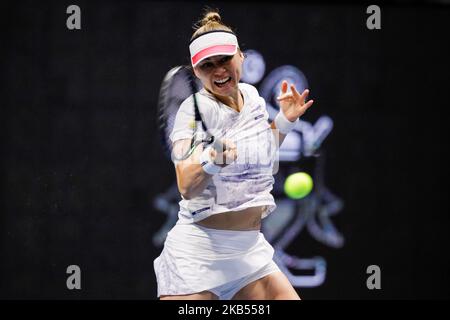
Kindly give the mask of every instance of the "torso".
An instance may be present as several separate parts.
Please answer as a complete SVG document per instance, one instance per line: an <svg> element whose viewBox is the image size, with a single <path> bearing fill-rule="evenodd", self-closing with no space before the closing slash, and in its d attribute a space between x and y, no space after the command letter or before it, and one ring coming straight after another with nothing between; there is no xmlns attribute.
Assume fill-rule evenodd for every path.
<svg viewBox="0 0 450 320"><path fill-rule="evenodd" d="M251 207L240 211L235 211L219 213L208 217L195 223L208 228L224 230L233 230L237 231L254 230L259 230L261 227L261 219L262 213L266 210L266 206L259 206L255 207Z"/></svg>
<svg viewBox="0 0 450 320"><path fill-rule="evenodd" d="M250 85L242 83L239 88L244 97L245 105L237 110L220 102L203 88L199 93L198 97L200 111L204 117L208 128L215 137L225 137L235 142L238 150L238 160L223 168L220 174L214 175L209 184L198 197L189 200L183 199L180 203L179 219L213 229L234 230L259 230L261 226L261 216L266 214L268 209L275 206L273 197L270 193L274 182L273 173L273 163L269 158L276 149L275 144L268 120L269 116L266 107L264 99L260 97L256 89ZM178 114L180 118L171 135L171 140L191 138L192 133L190 128L186 129L186 125L190 120L191 104L183 102L180 108L184 111ZM248 201L255 207L242 209Z"/></svg>
<svg viewBox="0 0 450 320"><path fill-rule="evenodd" d="M261 220L262 213L266 210L266 206L259 206L255 207L251 207L240 211L232 211L215 214L195 223L208 228L224 230L234 230L238 231L253 230L259 230L261 227ZM238 99L238 103L233 106L228 106L238 112L242 110L244 103L244 97L241 91L239 90L240 99Z"/></svg>

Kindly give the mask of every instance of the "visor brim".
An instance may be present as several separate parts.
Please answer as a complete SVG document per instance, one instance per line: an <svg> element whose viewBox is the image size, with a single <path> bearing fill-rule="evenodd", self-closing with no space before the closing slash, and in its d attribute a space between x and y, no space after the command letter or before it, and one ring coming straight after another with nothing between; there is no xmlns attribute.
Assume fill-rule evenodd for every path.
<svg viewBox="0 0 450 320"><path fill-rule="evenodd" d="M191 62L193 67L197 66L203 60L213 56L222 55L232 55L236 54L237 50L237 45L216 45L204 49L199 52L192 57Z"/></svg>

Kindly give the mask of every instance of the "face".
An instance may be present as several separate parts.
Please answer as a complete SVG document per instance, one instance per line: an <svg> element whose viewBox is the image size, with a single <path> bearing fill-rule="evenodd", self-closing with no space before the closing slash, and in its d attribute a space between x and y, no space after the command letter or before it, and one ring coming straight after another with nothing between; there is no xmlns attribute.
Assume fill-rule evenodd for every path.
<svg viewBox="0 0 450 320"><path fill-rule="evenodd" d="M238 50L238 52L233 56L229 56L221 55L208 58L200 62L194 69L194 73L201 81L204 87L215 95L222 96L229 96L237 93L238 89L238 85L242 71L243 56L242 52Z"/></svg>

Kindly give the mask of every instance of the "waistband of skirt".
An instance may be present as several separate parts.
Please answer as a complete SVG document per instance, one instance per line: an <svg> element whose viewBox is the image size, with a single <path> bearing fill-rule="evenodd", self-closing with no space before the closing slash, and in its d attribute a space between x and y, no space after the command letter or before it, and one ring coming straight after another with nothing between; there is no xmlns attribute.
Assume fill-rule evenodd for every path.
<svg viewBox="0 0 450 320"><path fill-rule="evenodd" d="M229 249L235 248L238 251L247 250L257 243L261 237L264 238L263 234L258 230L239 231L233 230L226 230L214 229L201 226L194 223L186 224L177 223L169 232L167 237L166 242L175 242L182 246L192 246L218 248L225 247Z"/></svg>

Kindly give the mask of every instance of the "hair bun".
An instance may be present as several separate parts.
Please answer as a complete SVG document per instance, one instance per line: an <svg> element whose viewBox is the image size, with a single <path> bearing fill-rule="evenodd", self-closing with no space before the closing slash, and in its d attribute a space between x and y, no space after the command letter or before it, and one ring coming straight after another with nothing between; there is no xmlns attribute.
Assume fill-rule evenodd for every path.
<svg viewBox="0 0 450 320"><path fill-rule="evenodd" d="M208 12L201 21L201 24L202 26L207 24L210 23L215 22L220 24L222 23L221 18L218 12Z"/></svg>
<svg viewBox="0 0 450 320"><path fill-rule="evenodd" d="M203 17L194 24L193 28L195 31L192 36L191 40L207 32L218 30L233 32L231 28L223 24L221 17L217 9L205 8L206 12L203 13Z"/></svg>

